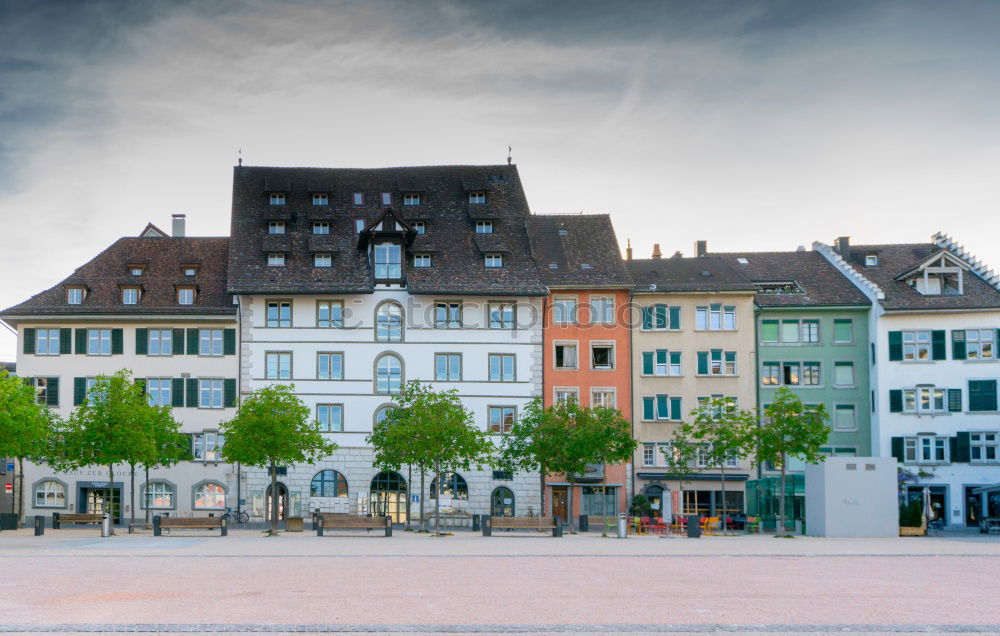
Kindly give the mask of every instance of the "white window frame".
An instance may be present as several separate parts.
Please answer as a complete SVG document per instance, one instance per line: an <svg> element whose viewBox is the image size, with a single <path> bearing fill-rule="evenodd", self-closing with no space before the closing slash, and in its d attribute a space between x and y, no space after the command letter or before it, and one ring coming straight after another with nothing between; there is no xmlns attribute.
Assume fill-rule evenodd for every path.
<svg viewBox="0 0 1000 636"><path fill-rule="evenodd" d="M111 356L111 329L93 328L87 330L87 355L96 356Z"/></svg>
<svg viewBox="0 0 1000 636"><path fill-rule="evenodd" d="M614 324L616 305L614 296L600 295L589 297L590 309L590 316L591 324L610 325Z"/></svg>
<svg viewBox="0 0 1000 636"><path fill-rule="evenodd" d="M84 296L84 289L79 287L70 287L66 289L67 297L66 304L75 305L83 304Z"/></svg>
<svg viewBox="0 0 1000 636"><path fill-rule="evenodd" d="M198 329L198 356L222 356L224 350L223 337L224 329L203 329Z"/></svg>
<svg viewBox="0 0 1000 636"><path fill-rule="evenodd" d="M983 464L993 464L1000 463L1000 431L993 430L991 431L970 431L970 463ZM979 453L979 459L973 456L978 449ZM992 458L986 457L992 449ZM992 439L987 438L992 435Z"/></svg>
<svg viewBox="0 0 1000 636"><path fill-rule="evenodd" d="M317 379L322 380L344 380L344 352L317 352ZM326 368L324 375L324 359ZM336 369L337 373L333 373Z"/></svg>
<svg viewBox="0 0 1000 636"><path fill-rule="evenodd" d="M614 370L616 367L616 343L613 341L591 341L589 349L590 349L590 369L602 371ZM596 348L609 349L609 364L598 366L595 362L595 352Z"/></svg>
<svg viewBox="0 0 1000 636"><path fill-rule="evenodd" d="M155 377L146 379L146 391L149 404L153 406L172 406L172 378Z"/></svg>
<svg viewBox="0 0 1000 636"><path fill-rule="evenodd" d="M312 196L312 206L325 206L329 205L329 195L324 193L314 193Z"/></svg>
<svg viewBox="0 0 1000 636"><path fill-rule="evenodd" d="M489 253L486 253L484 257L484 264L486 268L498 269L503 267L503 257L502 253L496 252Z"/></svg>
<svg viewBox="0 0 1000 636"><path fill-rule="evenodd" d="M557 340L553 342L553 369L558 370L579 370L579 343L575 340ZM560 366L558 362L558 357L557 352L560 347L567 347L572 348L575 362L572 366L564 364ZM563 358L563 362L565 363L566 356L564 351Z"/></svg>
<svg viewBox="0 0 1000 636"><path fill-rule="evenodd" d="M492 221L483 221L481 220L476 222L475 230L476 234L493 234L493 225Z"/></svg>
<svg viewBox="0 0 1000 636"><path fill-rule="evenodd" d="M832 430L836 432L849 432L858 430L858 410L855 404L836 403L833 409L833 423ZM849 407L851 415L850 427L845 427L840 425L839 412L848 410Z"/></svg>
<svg viewBox="0 0 1000 636"><path fill-rule="evenodd" d="M312 235L330 235L330 223L326 221L316 221L312 223Z"/></svg>
<svg viewBox="0 0 1000 636"><path fill-rule="evenodd" d="M224 382L222 378L198 378L198 408L207 409L220 409L224 408Z"/></svg>
<svg viewBox="0 0 1000 636"><path fill-rule="evenodd" d="M570 398L579 403L579 387L553 387L553 404L560 404L568 402Z"/></svg>
<svg viewBox="0 0 1000 636"><path fill-rule="evenodd" d="M191 287L179 287L177 290L178 305L194 305L195 289Z"/></svg>
<svg viewBox="0 0 1000 636"><path fill-rule="evenodd" d="M320 432L329 433L340 432L344 432L344 405L340 403L322 403L316 405L316 419L319 424L319 428ZM333 417L336 413L337 417Z"/></svg>
<svg viewBox="0 0 1000 636"><path fill-rule="evenodd" d="M286 222L282 221L270 221L268 224L268 235L285 235L287 232L287 227Z"/></svg>
<svg viewBox="0 0 1000 636"><path fill-rule="evenodd" d="M902 352L902 362L932 362L932 330L901 330ZM925 357L920 357L922 352Z"/></svg>
<svg viewBox="0 0 1000 636"><path fill-rule="evenodd" d="M389 192L382 192L381 197L382 205L386 206L390 206L392 203L392 194Z"/></svg>
<svg viewBox="0 0 1000 636"><path fill-rule="evenodd" d="M192 510L225 510L226 490L224 485L214 482L209 482L200 485L195 488L192 506ZM221 490L221 494L215 491L210 495L206 492L209 486L215 487ZM221 506L218 498L221 497ZM199 498L199 491L202 493ZM199 505L199 501L203 502Z"/></svg>
<svg viewBox="0 0 1000 636"><path fill-rule="evenodd" d="M421 235L426 234L426 222L422 221L415 221L411 223L411 226L414 230L416 234Z"/></svg>
<svg viewBox="0 0 1000 636"><path fill-rule="evenodd" d="M972 328L964 330L966 347L966 360L997 360L997 345L996 338L997 332L995 328ZM983 355L983 345L988 345L989 349L989 355ZM970 334L976 335L970 338ZM972 352L975 348L975 354Z"/></svg>
<svg viewBox="0 0 1000 636"><path fill-rule="evenodd" d="M355 206L364 206L364 192L352 192L352 204Z"/></svg>
<svg viewBox="0 0 1000 636"><path fill-rule="evenodd" d="M140 289L137 287L123 287L121 290L121 301L123 305L134 305L138 304L140 297Z"/></svg>
<svg viewBox="0 0 1000 636"><path fill-rule="evenodd" d="M473 191L469 193L469 198L468 200L469 204L486 204L486 191Z"/></svg>
<svg viewBox="0 0 1000 636"><path fill-rule="evenodd" d="M269 199L270 205L275 206L281 206L285 205L286 201L286 195L282 193L271 193Z"/></svg>
<svg viewBox="0 0 1000 636"><path fill-rule="evenodd" d="M430 268L432 265L432 255L428 253L415 253L413 256L413 268Z"/></svg>
<svg viewBox="0 0 1000 636"><path fill-rule="evenodd" d="M403 193L403 205L408 207L417 206L421 205L421 195L418 193Z"/></svg>
<svg viewBox="0 0 1000 636"><path fill-rule="evenodd" d="M169 356L173 355L173 329L150 328L147 333L147 355L152 356Z"/></svg>
<svg viewBox="0 0 1000 636"><path fill-rule="evenodd" d="M601 407L616 408L617 402L617 394L614 387L592 387L590 399L592 407Z"/></svg>
<svg viewBox="0 0 1000 636"><path fill-rule="evenodd" d="M35 485L33 496L33 507L38 508L43 508L66 509L68 495L66 485L54 479L46 479ZM52 499L62 501L49 502L49 495L52 495ZM43 496L39 498L40 493Z"/></svg>
<svg viewBox="0 0 1000 636"><path fill-rule="evenodd" d="M286 264L286 257L284 253L276 252L268 253L266 259L266 263L268 267L284 267Z"/></svg>
<svg viewBox="0 0 1000 636"><path fill-rule="evenodd" d="M283 351L269 351L265 353L265 379L270 380L292 380L292 356L291 352Z"/></svg>
<svg viewBox="0 0 1000 636"><path fill-rule="evenodd" d="M490 405L487 409L487 430L493 434L504 434L509 433L512 427L517 422L517 410L516 406L506 405ZM494 425L495 413L498 417L498 425Z"/></svg>
<svg viewBox="0 0 1000 636"><path fill-rule="evenodd" d="M314 268L332 268L332 253L314 253L314 262L313 264Z"/></svg>
<svg viewBox="0 0 1000 636"><path fill-rule="evenodd" d="M53 356L60 355L60 328L37 328L35 334L35 355L42 356Z"/></svg>
<svg viewBox="0 0 1000 636"><path fill-rule="evenodd" d="M552 323L555 325L574 325L578 324L578 298L575 296L555 296L552 302ZM568 315L566 309L563 309L562 303L573 303L568 309Z"/></svg>

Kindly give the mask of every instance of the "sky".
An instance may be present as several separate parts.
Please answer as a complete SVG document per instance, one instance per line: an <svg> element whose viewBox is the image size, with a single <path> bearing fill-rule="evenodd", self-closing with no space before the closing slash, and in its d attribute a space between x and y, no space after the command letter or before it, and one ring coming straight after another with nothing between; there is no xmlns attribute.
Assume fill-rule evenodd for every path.
<svg viewBox="0 0 1000 636"><path fill-rule="evenodd" d="M622 248L629 239L637 257L648 257L655 242L669 255L705 238L711 251L789 250L848 234L854 243L925 242L936 231L945 231L988 264L1000 269L998 168L1000 164L1000 2L615 1L444 0L347 2L237 0L159 1L4 0L0 13L0 307L11 306L57 283L121 236L136 236L148 221L168 229L171 213L187 213L188 236L226 235L229 227L232 169L241 150L245 165L351 167L505 163L510 145L533 211L541 213L610 213ZM0 360L14 360L16 339L0 328Z"/></svg>

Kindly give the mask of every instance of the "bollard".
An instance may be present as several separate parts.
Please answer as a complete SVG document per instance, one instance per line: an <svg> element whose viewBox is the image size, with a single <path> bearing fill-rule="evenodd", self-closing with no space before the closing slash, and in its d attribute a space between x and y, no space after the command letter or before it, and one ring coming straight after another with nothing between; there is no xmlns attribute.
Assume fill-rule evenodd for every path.
<svg viewBox="0 0 1000 636"><path fill-rule="evenodd" d="M554 517L553 537L563 537L563 531L562 520L558 515Z"/></svg>
<svg viewBox="0 0 1000 636"><path fill-rule="evenodd" d="M482 517L482 524L481 526L482 536L487 537L492 536L491 532L492 528L491 523L491 516L483 514Z"/></svg>
<svg viewBox="0 0 1000 636"><path fill-rule="evenodd" d="M52 529L60 529L60 512L54 512L52 516Z"/></svg>
<svg viewBox="0 0 1000 636"><path fill-rule="evenodd" d="M109 537L111 533L111 522L109 513L104 513L102 520L101 527L101 537Z"/></svg>
<svg viewBox="0 0 1000 636"><path fill-rule="evenodd" d="M221 536L228 536L228 519L223 517L220 521L221 525Z"/></svg>
<svg viewBox="0 0 1000 636"><path fill-rule="evenodd" d="M153 536L161 536L161 515L157 515L152 518L153 524Z"/></svg>
<svg viewBox="0 0 1000 636"><path fill-rule="evenodd" d="M687 521L687 538L700 538L701 532L700 521L698 517L694 515L689 515Z"/></svg>
<svg viewBox="0 0 1000 636"><path fill-rule="evenodd" d="M617 522L617 537L621 539L627 538L627 519L625 514L619 514Z"/></svg>
<svg viewBox="0 0 1000 636"><path fill-rule="evenodd" d="M44 521L44 517L40 515L34 515L34 536L40 536L44 535L44 530L45 526Z"/></svg>
<svg viewBox="0 0 1000 636"><path fill-rule="evenodd" d="M316 524L316 528L317 536L320 537L324 536L323 531L324 530L323 523L323 516L317 516Z"/></svg>
<svg viewBox="0 0 1000 636"><path fill-rule="evenodd" d="M475 513L472 517L472 532L480 531L481 525L481 515Z"/></svg>

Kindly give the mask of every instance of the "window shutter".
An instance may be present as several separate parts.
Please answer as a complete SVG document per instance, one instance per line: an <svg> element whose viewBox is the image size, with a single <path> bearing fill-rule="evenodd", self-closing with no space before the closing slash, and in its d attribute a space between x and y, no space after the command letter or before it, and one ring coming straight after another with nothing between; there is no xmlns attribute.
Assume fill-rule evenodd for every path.
<svg viewBox="0 0 1000 636"><path fill-rule="evenodd" d="M174 407L184 407L185 403L184 398L184 392L185 386L183 378L172 378L171 383L171 405Z"/></svg>
<svg viewBox="0 0 1000 636"><path fill-rule="evenodd" d="M888 333L889 347L889 361L902 361L902 331L891 331Z"/></svg>
<svg viewBox="0 0 1000 636"><path fill-rule="evenodd" d="M954 462L958 460L955 459L958 454L957 441L957 437L948 437L949 448L949 452L948 456L950 462Z"/></svg>
<svg viewBox="0 0 1000 636"><path fill-rule="evenodd" d="M956 441L956 446L952 455L951 460L953 462L967 463L971 461L970 440L970 432L957 432L955 439Z"/></svg>
<svg viewBox="0 0 1000 636"><path fill-rule="evenodd" d="M904 463L904 437L891 437L891 454L899 463Z"/></svg>
<svg viewBox="0 0 1000 636"><path fill-rule="evenodd" d="M678 421L682 419L681 402L681 397L670 397L671 415L671 419Z"/></svg>
<svg viewBox="0 0 1000 636"><path fill-rule="evenodd" d="M902 412L903 408L902 390L897 389L889 391L889 412L896 413Z"/></svg>
<svg viewBox="0 0 1000 636"><path fill-rule="evenodd" d="M198 355L199 339L199 330L196 328L188 328L186 335L186 351L187 355Z"/></svg>
<svg viewBox="0 0 1000 636"><path fill-rule="evenodd" d="M136 355L147 355L148 351L148 328L136 328L136 334L135 351Z"/></svg>
<svg viewBox="0 0 1000 636"><path fill-rule="evenodd" d="M677 351L670 351L670 363L672 364L681 365L681 352Z"/></svg>
<svg viewBox="0 0 1000 636"><path fill-rule="evenodd" d="M86 354L87 342L87 329L83 328L76 328L74 336L75 341L74 350L76 354Z"/></svg>
<svg viewBox="0 0 1000 636"><path fill-rule="evenodd" d="M86 392L86 377L74 377L74 395L73 402L74 406L78 406L82 404L85 398Z"/></svg>
<svg viewBox="0 0 1000 636"><path fill-rule="evenodd" d="M23 345L23 354L35 354L36 332L36 328L25 328L23 332L24 336Z"/></svg>
<svg viewBox="0 0 1000 636"><path fill-rule="evenodd" d="M642 352L642 371L643 375L652 375L654 371L653 364L653 352L647 352Z"/></svg>
<svg viewBox="0 0 1000 636"><path fill-rule="evenodd" d="M947 389L948 401L948 412L962 412L963 408L962 395L962 389Z"/></svg>
<svg viewBox="0 0 1000 636"><path fill-rule="evenodd" d="M699 351L697 354L697 374L704 375L708 373L708 352L703 351Z"/></svg>
<svg viewBox="0 0 1000 636"><path fill-rule="evenodd" d="M969 411L997 411L997 384L996 380L971 380L968 382L969 398Z"/></svg>
<svg viewBox="0 0 1000 636"><path fill-rule="evenodd" d="M669 306L669 328L673 330L677 330L681 329L681 321L680 312L681 308L678 306Z"/></svg>
<svg viewBox="0 0 1000 636"><path fill-rule="evenodd" d="M650 421L655 419L654 402L654 398L650 397L642 397L643 405L643 420Z"/></svg>
<svg viewBox="0 0 1000 636"><path fill-rule="evenodd" d="M666 365L668 357L668 351L664 349L657 349L656 352L656 363L659 365Z"/></svg>
<svg viewBox="0 0 1000 636"><path fill-rule="evenodd" d="M664 394L656 394L656 419L669 419L669 411L668 396Z"/></svg>
<svg viewBox="0 0 1000 636"><path fill-rule="evenodd" d="M46 403L49 406L59 406L59 377L49 377L47 380Z"/></svg>
<svg viewBox="0 0 1000 636"><path fill-rule="evenodd" d="M966 349L966 334L964 330L952 330L952 358L958 360L963 360L967 358Z"/></svg>
<svg viewBox="0 0 1000 636"><path fill-rule="evenodd" d="M652 329L653 321L653 311L652 307L644 306L642 309L642 330L648 330Z"/></svg>
<svg viewBox="0 0 1000 636"><path fill-rule="evenodd" d="M184 352L184 336L185 332L184 329L176 328L178 329L172 329L172 355L182 355Z"/></svg>
<svg viewBox="0 0 1000 636"><path fill-rule="evenodd" d="M135 378L133 382L137 386L141 389L141 392L145 395L147 392L147 386L145 378Z"/></svg>
<svg viewBox="0 0 1000 636"><path fill-rule="evenodd" d="M946 330L932 330L932 360L943 360L947 359L946 342Z"/></svg>
<svg viewBox="0 0 1000 636"><path fill-rule="evenodd" d="M224 407L231 408L236 406L236 379L229 378L224 380Z"/></svg>
<svg viewBox="0 0 1000 636"><path fill-rule="evenodd" d="M186 382L186 407L198 407L198 380L194 378L188 378Z"/></svg>
<svg viewBox="0 0 1000 636"><path fill-rule="evenodd" d="M668 310L667 306L662 304L654 305L654 328L659 329L667 329Z"/></svg>
<svg viewBox="0 0 1000 636"><path fill-rule="evenodd" d="M229 329L225 329L223 333L224 343L224 355L236 355L236 338L235 329Z"/></svg>
<svg viewBox="0 0 1000 636"><path fill-rule="evenodd" d="M123 354L123 329L119 328L111 329L111 351L112 355L119 355Z"/></svg>
<svg viewBox="0 0 1000 636"><path fill-rule="evenodd" d="M60 346L60 354L72 354L72 328L61 328L59 340Z"/></svg>

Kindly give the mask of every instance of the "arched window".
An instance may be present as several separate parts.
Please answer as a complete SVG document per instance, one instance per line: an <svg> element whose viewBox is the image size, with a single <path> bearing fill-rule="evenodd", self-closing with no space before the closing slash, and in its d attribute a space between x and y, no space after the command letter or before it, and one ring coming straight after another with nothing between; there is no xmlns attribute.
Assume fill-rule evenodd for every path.
<svg viewBox="0 0 1000 636"><path fill-rule="evenodd" d="M370 490L371 509L373 514L390 516L394 523L405 523L406 517L407 483L397 472L385 471L377 474L372 480Z"/></svg>
<svg viewBox="0 0 1000 636"><path fill-rule="evenodd" d="M391 354L384 354L376 361L376 392L380 394L394 394L400 392L402 384L402 364L398 356Z"/></svg>
<svg viewBox="0 0 1000 636"><path fill-rule="evenodd" d="M348 497L348 486L346 478L340 473L334 470L322 470L313 477L310 487L310 497L340 497L344 498Z"/></svg>
<svg viewBox="0 0 1000 636"><path fill-rule="evenodd" d="M375 339L379 342L398 342L402 341L403 313L402 307L397 303L393 302L387 302L380 305L376 311L376 328Z"/></svg>
<svg viewBox="0 0 1000 636"><path fill-rule="evenodd" d="M441 493L445 496L449 496L453 499L458 500L468 500L469 496L467 481L460 475L453 472L443 474ZM436 499L438 490L437 487L437 479L436 477L431 481L430 492L430 499Z"/></svg>
<svg viewBox="0 0 1000 636"><path fill-rule="evenodd" d="M168 482L160 481L146 483L141 501L143 508L150 509L175 509L175 499L176 494L174 486Z"/></svg>
<svg viewBox="0 0 1000 636"><path fill-rule="evenodd" d="M54 480L46 480L39 483L35 486L35 507L41 507L64 508L66 505L66 487L61 483Z"/></svg>
<svg viewBox="0 0 1000 636"><path fill-rule="evenodd" d="M389 410L396 406L389 404L381 406L375 411L374 416L374 420L375 424L381 423L386 417Z"/></svg>
<svg viewBox="0 0 1000 636"><path fill-rule="evenodd" d="M194 497L193 508L197 510L221 510L225 509L225 488L220 484L213 482L207 482L202 484L197 485L194 490Z"/></svg>
<svg viewBox="0 0 1000 636"><path fill-rule="evenodd" d="M515 500L514 493L508 488L503 486L495 488L491 496L491 516L515 516Z"/></svg>

